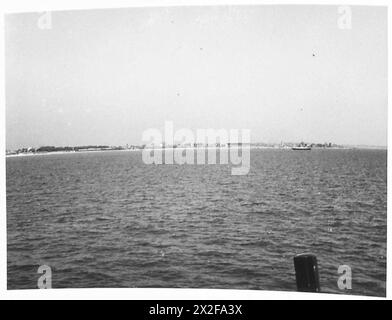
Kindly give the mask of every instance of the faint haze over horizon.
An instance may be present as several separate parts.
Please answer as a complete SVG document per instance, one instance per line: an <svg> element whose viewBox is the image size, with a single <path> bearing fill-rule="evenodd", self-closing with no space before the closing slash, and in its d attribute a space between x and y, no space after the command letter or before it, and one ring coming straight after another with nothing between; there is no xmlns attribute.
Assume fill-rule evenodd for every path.
<svg viewBox="0 0 392 320"><path fill-rule="evenodd" d="M387 146L387 9L383 7L352 7L352 29L338 29L338 6L281 6L224 6L110 9L51 12L51 28L42 30L37 23L43 13L10 14L6 16L6 149L47 145L61 146L142 144L142 132L149 128L164 129L164 121L173 121L175 129L188 128L195 131L199 128L251 129L251 142L299 141L359 145Z"/></svg>

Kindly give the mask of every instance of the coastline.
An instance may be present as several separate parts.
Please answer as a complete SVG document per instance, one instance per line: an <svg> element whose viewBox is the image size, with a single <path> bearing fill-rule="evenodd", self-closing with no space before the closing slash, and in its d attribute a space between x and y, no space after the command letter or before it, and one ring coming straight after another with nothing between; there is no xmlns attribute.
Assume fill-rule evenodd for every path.
<svg viewBox="0 0 392 320"><path fill-rule="evenodd" d="M105 150L94 150L72 151L59 151L49 152L29 153L9 154L4 156L7 158L27 157L36 156L44 156L57 155L89 153L104 152L140 152L144 150L152 151L153 150L159 151L170 150L187 150L185 149L196 150L200 149L209 150L213 150L220 149L224 150L229 149L238 149L238 146L230 147L203 147L205 148L197 147L188 147L166 148L147 148L141 149ZM364 147L354 147L345 146L343 147L315 148L312 148L312 150L383 150L387 151L387 148L377 147L368 148ZM292 151L291 147L284 147L262 146L243 146L240 148L245 148L253 150L262 149L287 150Z"/></svg>
<svg viewBox="0 0 392 320"><path fill-rule="evenodd" d="M60 151L48 152L30 153L26 153L12 154L6 155L6 158L11 157L21 157L40 156L45 156L61 154L61 155L68 154L76 154L87 153L106 152L120 151L129 152L136 152L142 150L140 149L126 149L124 150L93 150L73 151Z"/></svg>

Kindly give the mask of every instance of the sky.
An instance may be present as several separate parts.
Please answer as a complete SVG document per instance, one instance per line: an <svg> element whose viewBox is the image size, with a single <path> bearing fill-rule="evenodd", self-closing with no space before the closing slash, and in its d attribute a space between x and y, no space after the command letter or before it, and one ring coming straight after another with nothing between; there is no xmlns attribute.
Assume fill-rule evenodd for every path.
<svg viewBox="0 0 392 320"><path fill-rule="evenodd" d="M341 15L337 6L217 6L213 7L181 7L113 9L51 12L49 19L46 13L11 14L6 16L6 148L11 149L49 145L61 146L142 144L142 132L152 127L163 130L165 121L173 121L175 129L250 129L252 142L329 142L341 144L387 146L387 11L385 7L351 7L351 29L339 28L338 20Z"/></svg>

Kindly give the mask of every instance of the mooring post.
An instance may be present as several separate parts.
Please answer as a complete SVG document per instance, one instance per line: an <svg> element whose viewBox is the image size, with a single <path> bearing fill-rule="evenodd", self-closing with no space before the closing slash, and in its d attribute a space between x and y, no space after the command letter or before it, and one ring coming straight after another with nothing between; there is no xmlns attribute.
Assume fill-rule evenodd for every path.
<svg viewBox="0 0 392 320"><path fill-rule="evenodd" d="M311 254L299 254L294 257L294 263L296 278L297 290L301 292L320 292L319 275L318 270L317 259L315 255Z"/></svg>

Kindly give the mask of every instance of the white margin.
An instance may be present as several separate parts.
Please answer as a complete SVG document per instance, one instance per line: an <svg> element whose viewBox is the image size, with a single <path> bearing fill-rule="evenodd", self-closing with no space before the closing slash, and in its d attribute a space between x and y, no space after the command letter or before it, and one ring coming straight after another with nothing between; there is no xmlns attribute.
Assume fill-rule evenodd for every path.
<svg viewBox="0 0 392 320"><path fill-rule="evenodd" d="M361 0L351 1L342 0L338 1L303 1L287 0L283 1L237 0L136 0L62 0L55 1L43 0L2 0L0 6L0 47L1 57L0 68L1 72L0 83L0 126L1 130L0 139L0 148L2 152L0 172L0 207L1 213L0 220L0 299L119 299L132 299L136 300L161 299L196 300L201 299L232 300L286 299L290 300L294 299L331 300L335 299L344 300L353 300L358 299L362 300L385 299L372 297L334 294L316 294L280 291L250 290L183 289L63 289L41 290L15 290L7 291L6 279L7 275L6 259L7 255L6 240L6 207L5 174L5 82L4 27L4 13L33 12L59 10L135 7L150 6L150 7L212 5L256 5L260 4L269 5L296 5L300 4L309 5L348 5L381 6L388 7L388 52L390 52L390 46L391 24L389 20L391 11L390 1L382 1L378 0L370 1ZM387 299L391 299L391 275L392 267L390 262L391 252L391 218L389 213L387 219ZM388 96L391 96L391 63L388 62ZM391 141L391 113L388 111L388 142ZM391 207L391 185L388 183L388 214ZM392 178L391 168L392 160L388 156L388 181Z"/></svg>

